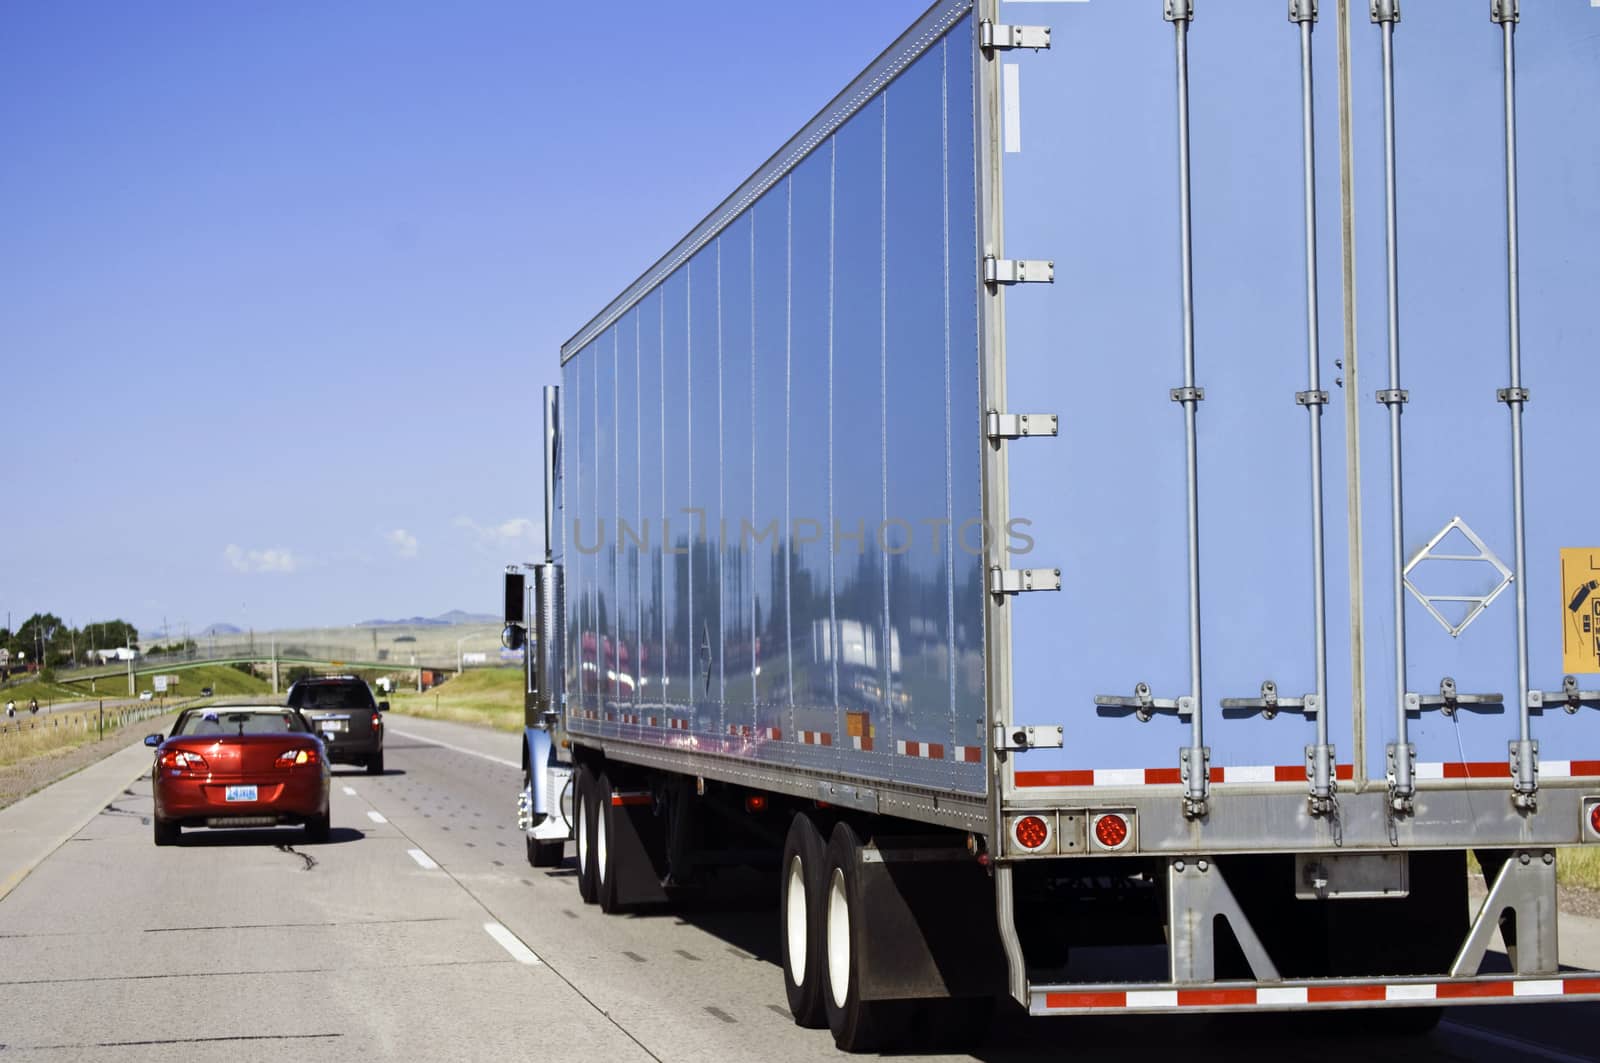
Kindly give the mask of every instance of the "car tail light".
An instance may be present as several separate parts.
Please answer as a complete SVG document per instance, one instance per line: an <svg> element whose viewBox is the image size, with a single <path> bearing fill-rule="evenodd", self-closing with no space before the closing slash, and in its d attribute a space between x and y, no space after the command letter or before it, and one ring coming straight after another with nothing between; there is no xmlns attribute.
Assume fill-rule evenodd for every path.
<svg viewBox="0 0 1600 1063"><path fill-rule="evenodd" d="M1036 815L1027 815L1019 818L1013 823L1013 835L1018 846L1027 851L1037 851L1048 843L1050 832L1049 826L1044 818Z"/></svg>
<svg viewBox="0 0 1600 1063"><path fill-rule="evenodd" d="M380 714L374 712L371 716L371 727L374 732L381 728L382 722Z"/></svg>
<svg viewBox="0 0 1600 1063"><path fill-rule="evenodd" d="M286 750L278 756L275 762L276 767L286 769L297 765L316 764L319 758L316 750L302 748Z"/></svg>
<svg viewBox="0 0 1600 1063"><path fill-rule="evenodd" d="M744 803L745 809L747 813L758 813L766 810L768 803L766 795L751 794L745 796Z"/></svg>
<svg viewBox="0 0 1600 1063"><path fill-rule="evenodd" d="M1106 813L1095 818L1093 829L1095 840L1102 847L1108 849L1118 849L1127 844L1131 835L1131 828L1128 818L1119 813Z"/></svg>
<svg viewBox="0 0 1600 1063"><path fill-rule="evenodd" d="M160 768L184 771L194 773L204 773L208 771L208 766L205 760L198 754L183 750L172 750L160 755Z"/></svg>

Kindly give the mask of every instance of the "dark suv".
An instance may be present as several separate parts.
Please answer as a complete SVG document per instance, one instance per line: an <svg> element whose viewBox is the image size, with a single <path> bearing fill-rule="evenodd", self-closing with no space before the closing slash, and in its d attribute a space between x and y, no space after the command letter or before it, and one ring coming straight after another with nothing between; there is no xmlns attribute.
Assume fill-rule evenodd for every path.
<svg viewBox="0 0 1600 1063"><path fill-rule="evenodd" d="M369 774L383 774L384 768L382 713L388 709L388 701L376 702L366 682L357 676L321 676L298 680L288 690L287 705L300 710L324 741L329 761L337 763L364 764Z"/></svg>

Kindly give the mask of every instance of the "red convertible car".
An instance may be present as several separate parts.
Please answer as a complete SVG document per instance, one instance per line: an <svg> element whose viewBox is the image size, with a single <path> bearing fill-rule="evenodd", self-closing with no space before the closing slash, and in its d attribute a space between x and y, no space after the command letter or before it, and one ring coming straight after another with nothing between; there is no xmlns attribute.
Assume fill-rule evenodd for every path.
<svg viewBox="0 0 1600 1063"><path fill-rule="evenodd" d="M236 828L304 824L307 841L325 842L329 833L329 766L324 744L297 710L281 706L223 706L188 710L179 717L169 738L155 733L144 740L156 750L152 775L155 845L177 844L183 827Z"/></svg>

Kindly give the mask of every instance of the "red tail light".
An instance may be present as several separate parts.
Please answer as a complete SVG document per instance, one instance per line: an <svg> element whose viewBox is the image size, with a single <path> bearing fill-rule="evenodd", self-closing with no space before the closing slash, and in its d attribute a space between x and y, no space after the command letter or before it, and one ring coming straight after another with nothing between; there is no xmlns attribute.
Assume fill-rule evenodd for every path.
<svg viewBox="0 0 1600 1063"><path fill-rule="evenodd" d="M172 750L162 754L159 763L161 768L175 770L187 771L193 773L206 773L209 769L205 760L198 754L183 750Z"/></svg>
<svg viewBox="0 0 1600 1063"><path fill-rule="evenodd" d="M1030 851L1037 850L1045 845L1049 837L1049 826L1043 818L1035 815L1020 817L1015 823L1013 829L1015 840L1020 847Z"/></svg>
<svg viewBox="0 0 1600 1063"><path fill-rule="evenodd" d="M299 765L315 764L319 761L317 750L303 748L287 750L280 754L275 761L275 767L282 769L287 769Z"/></svg>
<svg viewBox="0 0 1600 1063"><path fill-rule="evenodd" d="M766 810L768 802L766 795L750 794L745 797L744 802L746 813L758 813Z"/></svg>
<svg viewBox="0 0 1600 1063"><path fill-rule="evenodd" d="M1591 807L1589 815L1590 827L1596 834L1600 834L1600 803L1597 803Z"/></svg>
<svg viewBox="0 0 1600 1063"><path fill-rule="evenodd" d="M1094 823L1094 835L1100 845L1108 849L1116 849L1122 846L1129 840L1130 828L1127 818L1114 812L1099 816Z"/></svg>
<svg viewBox="0 0 1600 1063"><path fill-rule="evenodd" d="M381 728L382 722L380 714L374 712L371 717L371 729L376 732Z"/></svg>

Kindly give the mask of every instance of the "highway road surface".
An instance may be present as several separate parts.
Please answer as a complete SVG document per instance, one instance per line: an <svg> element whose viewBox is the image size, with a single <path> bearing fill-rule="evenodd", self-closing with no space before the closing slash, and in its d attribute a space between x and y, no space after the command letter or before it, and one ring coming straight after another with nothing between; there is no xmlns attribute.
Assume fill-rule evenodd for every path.
<svg viewBox="0 0 1600 1063"><path fill-rule="evenodd" d="M0 1060L404 1060L743 1061L838 1060L827 1032L797 1029L788 1017L777 959L776 884L755 875L730 882L700 903L646 915L608 917L579 901L571 869L529 868L512 816L520 776L515 736L391 715L384 777L340 768L333 778L333 836L327 845L302 845L297 832L192 832L181 847L157 849L151 841L148 751L137 746L0 813ZM1600 1058L1600 1006L1561 1004L1452 1010L1438 1031L1422 1039L1363 1037L1359 1012L1313 1024L1267 1017L1032 1020L1006 1011L978 1059L1239 1059L1292 1053L1298 1061L1583 1060ZM931 1051L902 1058L956 1059Z"/></svg>

